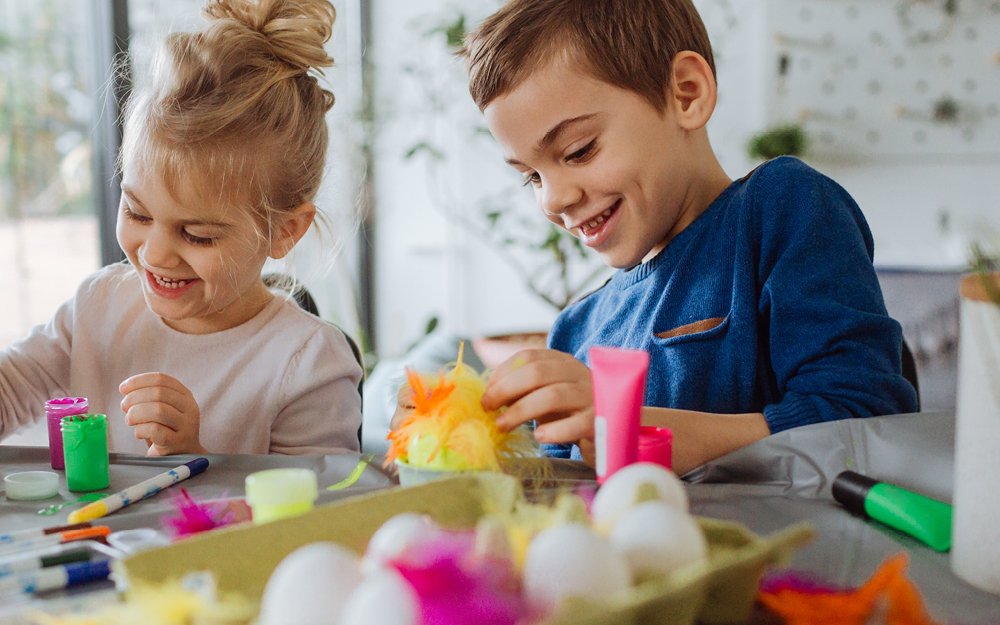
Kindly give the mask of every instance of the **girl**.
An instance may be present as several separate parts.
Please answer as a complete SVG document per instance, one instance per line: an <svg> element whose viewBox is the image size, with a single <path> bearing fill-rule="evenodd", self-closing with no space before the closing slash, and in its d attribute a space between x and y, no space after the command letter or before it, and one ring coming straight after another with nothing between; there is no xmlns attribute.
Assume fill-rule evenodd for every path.
<svg viewBox="0 0 1000 625"><path fill-rule="evenodd" d="M361 369L341 331L298 308L294 301L273 295L261 281L264 260L285 257L312 225L316 210L312 202L321 180L327 144L326 114L334 99L308 72L334 64L322 46L330 37L335 14L327 0L210 0L203 12L210 22L201 32L170 34L155 59L149 85L133 95L126 109L121 157L122 194L116 237L129 262L110 266L89 277L49 323L0 353L0 437L43 416L45 400L64 395L89 397L91 410L109 415L109 447L116 451L161 455L181 453L259 453L322 454L359 448Z"/></svg>

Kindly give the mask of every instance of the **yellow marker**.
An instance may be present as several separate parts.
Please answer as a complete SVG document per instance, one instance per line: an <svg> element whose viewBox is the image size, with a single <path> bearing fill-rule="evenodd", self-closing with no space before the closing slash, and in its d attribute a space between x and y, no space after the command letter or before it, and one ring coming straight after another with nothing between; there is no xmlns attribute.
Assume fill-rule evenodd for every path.
<svg viewBox="0 0 1000 625"><path fill-rule="evenodd" d="M108 509L106 504L102 500L87 505L80 509L71 512L68 516L68 523L73 524L83 522L102 517L108 514Z"/></svg>

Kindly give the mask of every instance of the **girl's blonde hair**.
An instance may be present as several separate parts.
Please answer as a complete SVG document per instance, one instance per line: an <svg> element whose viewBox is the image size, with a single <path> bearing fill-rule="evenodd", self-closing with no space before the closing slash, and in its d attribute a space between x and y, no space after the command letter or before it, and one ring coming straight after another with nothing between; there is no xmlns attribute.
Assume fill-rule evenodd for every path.
<svg viewBox="0 0 1000 625"><path fill-rule="evenodd" d="M179 188L194 186L200 197L213 198L224 205L249 207L262 234L267 233L276 216L314 199L323 175L328 138L325 116L334 103L334 95L321 87L310 71L334 65L323 46L331 36L336 10L327 0L209 0L202 13L210 22L200 31L169 34L154 59L149 84L133 94L125 108L120 170L136 167L160 174L166 187L176 197Z"/></svg>

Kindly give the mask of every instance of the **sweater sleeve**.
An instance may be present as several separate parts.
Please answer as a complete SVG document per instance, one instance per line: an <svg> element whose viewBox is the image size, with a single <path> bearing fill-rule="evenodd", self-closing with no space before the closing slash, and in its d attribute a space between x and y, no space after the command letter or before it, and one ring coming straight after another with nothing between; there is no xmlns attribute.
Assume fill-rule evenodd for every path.
<svg viewBox="0 0 1000 625"><path fill-rule="evenodd" d="M793 158L773 161L758 172L753 199L760 244L758 281L760 292L758 311L767 329L771 368L769 382L776 387L778 402L765 406L763 413L772 432L824 421L916 411L916 392L901 374L902 328L887 313L873 265L873 239L858 206L842 187Z"/></svg>
<svg viewBox="0 0 1000 625"><path fill-rule="evenodd" d="M358 389L362 376L362 370L341 331L332 325L323 328L307 340L289 364L283 379L281 397L284 404L271 426L270 453L295 455L318 454L324 455L346 451L360 451L359 430L361 423L361 399Z"/></svg>
<svg viewBox="0 0 1000 625"><path fill-rule="evenodd" d="M70 300L61 306L49 322L32 329L28 336L14 343L0 353L0 439L12 434L20 427L29 425L44 416L44 403L50 399L65 396L70 384L70 368L75 300Z"/></svg>

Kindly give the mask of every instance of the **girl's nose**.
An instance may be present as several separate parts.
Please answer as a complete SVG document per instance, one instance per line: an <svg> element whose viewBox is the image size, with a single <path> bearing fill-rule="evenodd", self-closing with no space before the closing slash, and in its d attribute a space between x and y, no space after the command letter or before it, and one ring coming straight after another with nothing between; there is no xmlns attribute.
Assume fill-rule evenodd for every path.
<svg viewBox="0 0 1000 625"><path fill-rule="evenodd" d="M560 214L565 212L580 203L584 195L583 189L572 178L565 176L554 176L547 179L543 178L541 189L541 209L548 214Z"/></svg>
<svg viewBox="0 0 1000 625"><path fill-rule="evenodd" d="M171 244L168 236L153 228L143 242L138 251L138 256L142 264L149 268L158 268L169 269L177 265L178 257Z"/></svg>

